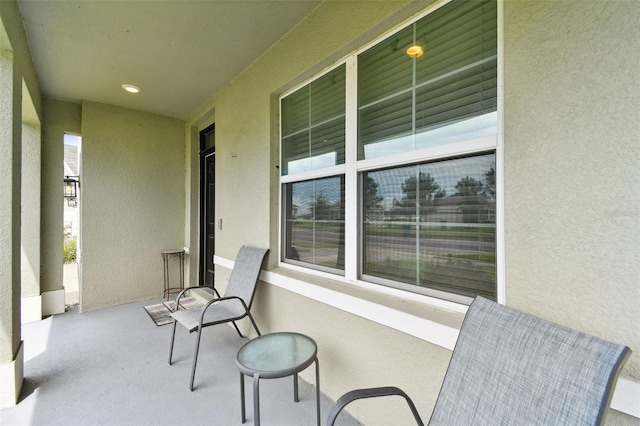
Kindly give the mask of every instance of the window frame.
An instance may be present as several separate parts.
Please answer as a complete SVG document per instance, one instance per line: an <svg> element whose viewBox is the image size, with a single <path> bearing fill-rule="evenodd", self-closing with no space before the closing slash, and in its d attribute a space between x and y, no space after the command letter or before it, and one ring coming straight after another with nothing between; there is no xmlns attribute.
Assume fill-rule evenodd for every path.
<svg viewBox="0 0 640 426"><path fill-rule="evenodd" d="M278 267L351 285L394 297L408 299L458 312L465 312L470 300L463 296L457 297L456 293L447 293L446 299L403 289L399 286L388 286L377 281L366 280L362 273L362 217L360 183L362 172L450 158L461 157L491 152L495 153L496 187L495 225L496 231L496 290L498 303L505 303L504 195L504 77L503 0L497 0L497 134L377 158L357 160L358 116L357 81L358 56L369 49L447 4L452 0L443 0L432 5L413 17L395 26L320 72L280 94L278 98L279 128L279 146L282 153L282 126L281 103L282 99L339 67L346 64L345 98L345 164L294 174L279 176L278 256ZM345 262L344 276L295 263L284 262L283 216L285 212L283 201L284 185L300 181L340 175L344 174L345 186Z"/></svg>

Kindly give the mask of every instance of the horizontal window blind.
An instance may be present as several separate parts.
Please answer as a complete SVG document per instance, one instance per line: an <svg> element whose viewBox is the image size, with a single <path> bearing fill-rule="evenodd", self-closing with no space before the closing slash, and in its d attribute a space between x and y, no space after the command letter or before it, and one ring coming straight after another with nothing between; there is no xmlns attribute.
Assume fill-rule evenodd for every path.
<svg viewBox="0 0 640 426"><path fill-rule="evenodd" d="M281 171L282 175L286 175L313 170L345 163L345 66L343 65L281 100L282 121L282 164Z"/></svg>
<svg viewBox="0 0 640 426"><path fill-rule="evenodd" d="M497 110L497 6L495 1L453 1L358 56L358 159L364 159L461 140L468 136L469 128L479 127L473 119L487 114L491 123L483 122L484 133L496 132L495 115L490 115ZM390 141L408 135L419 135L411 146L404 143L394 144ZM405 51L414 44L423 48L424 54L413 59ZM451 126L446 133L440 129ZM439 128L438 132L428 133Z"/></svg>

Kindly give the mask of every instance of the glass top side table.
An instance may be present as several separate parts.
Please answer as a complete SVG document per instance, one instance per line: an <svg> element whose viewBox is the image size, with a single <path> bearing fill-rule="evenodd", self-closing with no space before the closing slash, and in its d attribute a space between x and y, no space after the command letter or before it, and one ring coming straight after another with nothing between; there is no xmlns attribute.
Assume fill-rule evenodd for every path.
<svg viewBox="0 0 640 426"><path fill-rule="evenodd" d="M319 370L317 355L317 346L314 340L302 334L290 332L280 332L263 335L248 342L237 353L236 363L240 372L242 424L246 422L244 382L244 375L253 376L254 408L254 422L255 426L260 426L259 397L259 380L285 377L294 375L294 401L298 403L298 374L315 362L316 366L316 400L317 424L320 425L320 411Z"/></svg>

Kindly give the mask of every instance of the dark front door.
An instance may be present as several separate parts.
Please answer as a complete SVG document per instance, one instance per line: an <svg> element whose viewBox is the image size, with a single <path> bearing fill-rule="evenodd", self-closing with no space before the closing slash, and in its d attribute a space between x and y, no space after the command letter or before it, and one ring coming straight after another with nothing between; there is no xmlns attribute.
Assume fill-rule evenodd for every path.
<svg viewBox="0 0 640 426"><path fill-rule="evenodd" d="M215 128L212 126L200 132L200 148L201 152L200 171L201 180L200 191L201 210L200 215L200 285L214 287L214 266L213 259L215 252Z"/></svg>

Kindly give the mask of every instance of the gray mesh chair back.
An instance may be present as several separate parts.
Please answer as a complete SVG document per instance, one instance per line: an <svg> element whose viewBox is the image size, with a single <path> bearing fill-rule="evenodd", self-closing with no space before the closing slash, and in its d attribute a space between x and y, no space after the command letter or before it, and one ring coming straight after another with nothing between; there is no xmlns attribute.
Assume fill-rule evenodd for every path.
<svg viewBox="0 0 640 426"><path fill-rule="evenodd" d="M250 310L252 304L260 271L260 266L268 250L260 248L246 246L242 246L237 255L234 267L231 273L226 290L223 297L229 297L233 296L241 298Z"/></svg>
<svg viewBox="0 0 640 426"><path fill-rule="evenodd" d="M439 394L429 424L438 426L491 425L603 425L619 373L631 351L626 346L609 342L507 307L477 296L469 308L462 326ZM338 414L346 405L358 399L393 395L405 397L418 425L423 424L412 400L400 389L393 387L352 390L341 397L332 408L327 424L333 425Z"/></svg>
<svg viewBox="0 0 640 426"><path fill-rule="evenodd" d="M432 425L526 424L531 425L588 425L601 424L607 411L618 374L630 351L626 346L612 343L515 310L479 297L473 303L467 313L430 421Z"/></svg>

